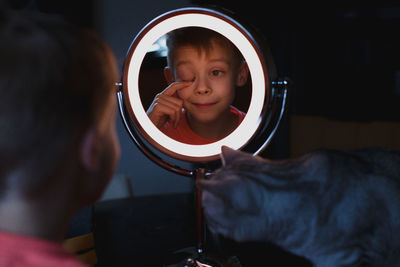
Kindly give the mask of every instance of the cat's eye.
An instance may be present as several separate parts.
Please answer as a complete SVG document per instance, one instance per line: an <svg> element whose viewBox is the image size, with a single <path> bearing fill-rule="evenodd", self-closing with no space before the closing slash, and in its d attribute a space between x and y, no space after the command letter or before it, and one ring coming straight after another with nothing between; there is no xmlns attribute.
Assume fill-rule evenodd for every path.
<svg viewBox="0 0 400 267"><path fill-rule="evenodd" d="M278 126L284 111L287 89L287 82L276 82L274 64L272 58L264 43L260 43L258 36L252 29L245 27L227 13L211 9L201 8L183 8L168 12L157 17L145 26L133 41L128 51L124 64L122 85L118 94L119 106L123 121L132 139L147 156L161 166L177 173L192 176L195 169L202 168L211 171L220 165L221 146L226 146L256 154L260 153L268 145ZM240 51L249 68L249 75L247 91L243 89L245 93L239 100L248 100L243 109L246 114L243 120L228 136L205 145L196 145L180 142L167 136L156 127L146 114L146 105L142 99L143 93L155 86L140 83L142 64L149 54L153 45L169 32L187 27L200 27L216 32L226 37ZM223 73L220 69L211 70L211 75L217 77ZM161 92L164 85L160 85L156 93Z"/></svg>

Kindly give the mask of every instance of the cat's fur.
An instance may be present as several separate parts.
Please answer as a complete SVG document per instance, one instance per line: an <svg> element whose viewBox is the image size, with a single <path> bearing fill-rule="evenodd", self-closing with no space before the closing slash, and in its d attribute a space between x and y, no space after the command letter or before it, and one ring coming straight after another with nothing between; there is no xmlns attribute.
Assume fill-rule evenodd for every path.
<svg viewBox="0 0 400 267"><path fill-rule="evenodd" d="M375 148L353 151L344 151L322 150L309 153L299 158L284 160L268 160L239 151L223 148L222 156L223 166L215 172L210 179L198 181L198 185L203 189L202 202L208 227L213 232L240 242L249 241L271 242L286 250L309 259L316 266L400 266L400 152Z"/></svg>

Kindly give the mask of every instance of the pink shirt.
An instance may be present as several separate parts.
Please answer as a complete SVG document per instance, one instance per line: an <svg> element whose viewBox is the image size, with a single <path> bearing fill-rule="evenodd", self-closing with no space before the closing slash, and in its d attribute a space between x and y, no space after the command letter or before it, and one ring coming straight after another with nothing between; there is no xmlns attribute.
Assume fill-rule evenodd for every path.
<svg viewBox="0 0 400 267"><path fill-rule="evenodd" d="M14 234L0 231L0 267L11 267L89 267L76 259L75 255L68 252L63 248L61 244L37 238Z"/></svg>
<svg viewBox="0 0 400 267"><path fill-rule="evenodd" d="M190 127L186 119L186 115L183 109L181 118L176 128L173 127L169 122L165 123L165 124L161 130L164 134L177 141L189 144L198 145L208 144L217 141L217 140L205 138L195 133ZM238 126L242 122L246 114L243 112L232 106L231 107L231 112L238 117Z"/></svg>

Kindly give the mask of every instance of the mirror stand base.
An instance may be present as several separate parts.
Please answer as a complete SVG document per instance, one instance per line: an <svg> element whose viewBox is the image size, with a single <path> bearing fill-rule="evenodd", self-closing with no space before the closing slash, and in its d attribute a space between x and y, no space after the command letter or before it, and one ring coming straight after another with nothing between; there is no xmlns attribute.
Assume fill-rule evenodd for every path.
<svg viewBox="0 0 400 267"><path fill-rule="evenodd" d="M212 253L207 253L203 252L202 254L198 254L197 247L191 247L185 248L175 252L178 256L179 253L181 260L176 263L162 266L165 267L243 267L237 257L233 256L229 257L229 258L219 255Z"/></svg>

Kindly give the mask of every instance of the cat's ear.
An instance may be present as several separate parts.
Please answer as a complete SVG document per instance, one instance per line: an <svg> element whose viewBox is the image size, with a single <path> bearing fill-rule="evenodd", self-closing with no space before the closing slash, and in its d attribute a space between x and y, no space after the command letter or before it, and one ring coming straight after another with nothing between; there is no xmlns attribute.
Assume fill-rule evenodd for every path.
<svg viewBox="0 0 400 267"><path fill-rule="evenodd" d="M241 157L242 157L247 154L246 153L239 151L233 149L226 146L222 146L221 149L221 158L223 166L227 165L228 163L233 162L236 158Z"/></svg>

